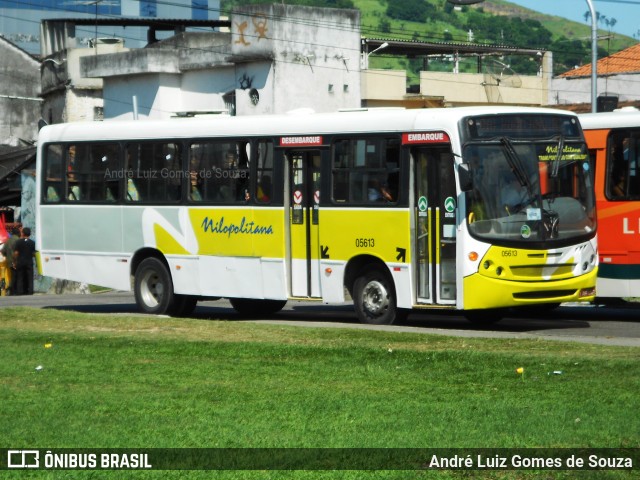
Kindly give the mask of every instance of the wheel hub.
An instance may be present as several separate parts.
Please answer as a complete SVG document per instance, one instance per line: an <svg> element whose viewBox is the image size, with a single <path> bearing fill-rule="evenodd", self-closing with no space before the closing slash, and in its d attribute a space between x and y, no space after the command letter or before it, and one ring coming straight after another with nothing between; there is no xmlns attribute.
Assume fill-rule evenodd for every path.
<svg viewBox="0 0 640 480"><path fill-rule="evenodd" d="M379 316L385 312L389 305L389 298L387 290L381 282L375 280L368 283L363 290L363 305L365 309L373 315Z"/></svg>
<svg viewBox="0 0 640 480"><path fill-rule="evenodd" d="M150 272L143 278L141 292L145 304L151 307L157 306L160 302L164 293L164 287L157 274Z"/></svg>

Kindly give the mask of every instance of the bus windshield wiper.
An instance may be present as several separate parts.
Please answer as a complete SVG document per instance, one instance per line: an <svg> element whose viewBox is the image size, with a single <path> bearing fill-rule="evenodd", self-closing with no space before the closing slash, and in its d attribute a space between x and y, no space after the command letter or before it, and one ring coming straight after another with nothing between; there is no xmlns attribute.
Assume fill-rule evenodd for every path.
<svg viewBox="0 0 640 480"><path fill-rule="evenodd" d="M554 178L558 176L559 167L563 152L564 148L564 135L559 135L558 145L558 149L556 157L553 162L552 167L550 174L550 177Z"/></svg>
<svg viewBox="0 0 640 480"><path fill-rule="evenodd" d="M513 173L521 186L525 186L530 199L535 198L530 180L523 166L521 158L515 150L510 140L506 137L502 137L500 140L504 150L506 159Z"/></svg>

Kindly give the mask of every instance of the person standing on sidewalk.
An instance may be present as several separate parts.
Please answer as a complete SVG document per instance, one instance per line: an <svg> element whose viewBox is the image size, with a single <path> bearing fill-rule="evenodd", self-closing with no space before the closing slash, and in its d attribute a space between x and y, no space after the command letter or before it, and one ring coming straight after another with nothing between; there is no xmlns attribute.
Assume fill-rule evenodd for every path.
<svg viewBox="0 0 640 480"><path fill-rule="evenodd" d="M16 293L15 289L16 277L14 254L15 247L20 237L20 230L15 226L11 231L10 236L2 247L2 254L6 257L7 273L6 284L5 286L7 295L15 295Z"/></svg>
<svg viewBox="0 0 640 480"><path fill-rule="evenodd" d="M16 274L15 291L16 295L33 295L34 272L35 242L30 239L31 232L29 227L23 227L21 237L15 246L14 252L15 270Z"/></svg>

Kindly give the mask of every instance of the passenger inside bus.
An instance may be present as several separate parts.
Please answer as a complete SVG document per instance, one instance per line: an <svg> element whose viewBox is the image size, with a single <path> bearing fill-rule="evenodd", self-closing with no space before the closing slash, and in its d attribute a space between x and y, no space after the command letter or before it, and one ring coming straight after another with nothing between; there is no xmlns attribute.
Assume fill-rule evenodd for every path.
<svg viewBox="0 0 640 480"><path fill-rule="evenodd" d="M192 201L199 202L203 200L202 192L200 188L202 183L199 172L200 168L200 159L196 156L192 154L190 161L189 178L189 182L190 187L189 192L189 199Z"/></svg>
<svg viewBox="0 0 640 480"><path fill-rule="evenodd" d="M513 172L505 173L505 176L501 182L501 188L500 193L501 203L509 215L516 213L526 200L526 189L522 186Z"/></svg>
<svg viewBox="0 0 640 480"><path fill-rule="evenodd" d="M618 197L624 197L626 194L626 176L624 170L619 170L614 173L613 178L613 183L612 192L613 196Z"/></svg>
<svg viewBox="0 0 640 480"><path fill-rule="evenodd" d="M378 179L371 179L368 184L367 191L368 200L371 202L376 202L380 201L393 202L394 198L391 193L388 182L381 183Z"/></svg>
<svg viewBox="0 0 640 480"><path fill-rule="evenodd" d="M262 203L266 203L270 202L271 190L271 177L267 175L263 175L257 189L257 200Z"/></svg>

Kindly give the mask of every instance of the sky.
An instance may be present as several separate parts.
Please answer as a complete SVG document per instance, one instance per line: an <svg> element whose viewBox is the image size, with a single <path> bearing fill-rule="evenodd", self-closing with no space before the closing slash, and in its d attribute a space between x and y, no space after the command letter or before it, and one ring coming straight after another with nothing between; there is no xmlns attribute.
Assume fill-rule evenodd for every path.
<svg viewBox="0 0 640 480"><path fill-rule="evenodd" d="M595 10L609 19L615 19L616 23L611 31L640 39L640 0L591 0ZM506 0L512 3L517 4L535 11L562 17L585 24L584 15L589 9L587 0ZM606 24L600 23L598 29L607 29ZM591 20L586 24L591 26Z"/></svg>

